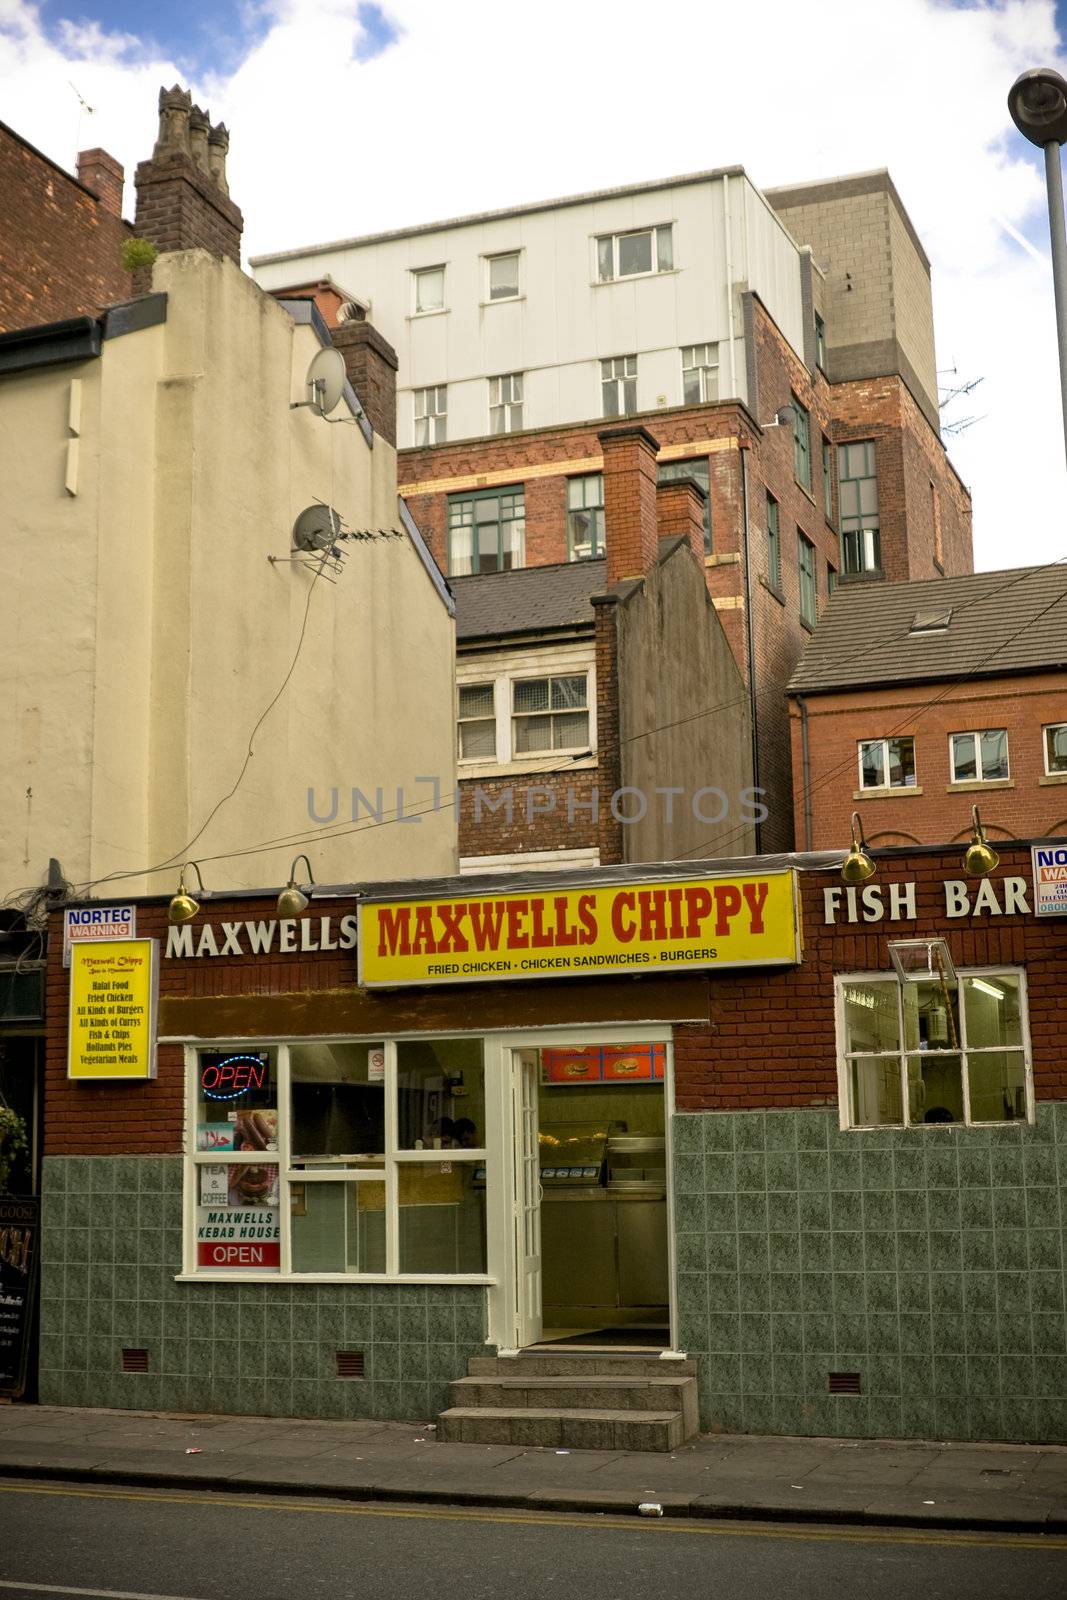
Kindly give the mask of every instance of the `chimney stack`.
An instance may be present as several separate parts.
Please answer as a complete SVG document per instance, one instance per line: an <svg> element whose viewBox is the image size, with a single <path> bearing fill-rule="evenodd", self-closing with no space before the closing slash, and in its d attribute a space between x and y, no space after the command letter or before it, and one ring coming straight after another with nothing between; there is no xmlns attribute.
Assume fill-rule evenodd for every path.
<svg viewBox="0 0 1067 1600"><path fill-rule="evenodd" d="M359 316L330 327L329 332L334 345L343 355L348 377L376 434L395 447L397 439L396 412L396 376L398 358L393 348L370 322Z"/></svg>
<svg viewBox="0 0 1067 1600"><path fill-rule="evenodd" d="M598 435L603 454L605 541L608 587L629 579L642 578L656 564L659 538L656 459L659 449L659 442L639 423L603 430Z"/></svg>
<svg viewBox="0 0 1067 1600"><path fill-rule="evenodd" d="M159 133L150 159L138 165L135 178L137 200L134 230L137 237L151 242L160 253L200 248L239 264L244 217L229 196L225 166L230 137L223 123L212 128L209 113L192 103L191 93L177 85L159 92Z"/></svg>
<svg viewBox="0 0 1067 1600"><path fill-rule="evenodd" d="M693 478L685 477L659 484L657 491L659 538L685 536L702 570L704 565L704 511L707 495L703 488Z"/></svg>
<svg viewBox="0 0 1067 1600"><path fill-rule="evenodd" d="M124 183L124 168L109 153L99 147L78 153L77 162L77 178L80 183L97 195L103 209L112 215L121 218Z"/></svg>

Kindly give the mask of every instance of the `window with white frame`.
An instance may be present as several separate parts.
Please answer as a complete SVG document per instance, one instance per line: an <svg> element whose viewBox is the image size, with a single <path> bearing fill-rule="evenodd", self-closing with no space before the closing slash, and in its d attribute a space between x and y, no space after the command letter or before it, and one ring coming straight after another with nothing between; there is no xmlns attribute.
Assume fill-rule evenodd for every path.
<svg viewBox="0 0 1067 1600"><path fill-rule="evenodd" d="M681 348L683 391L683 403L688 404L712 402L718 400L718 343L705 343Z"/></svg>
<svg viewBox="0 0 1067 1600"><path fill-rule="evenodd" d="M636 391L637 359L636 354L601 360L602 396L603 416L612 417L634 414L637 407Z"/></svg>
<svg viewBox="0 0 1067 1600"><path fill-rule="evenodd" d="M414 271L412 275L413 279L414 309L415 315L444 310L444 291L445 269L443 265Z"/></svg>
<svg viewBox="0 0 1067 1600"><path fill-rule="evenodd" d="M913 788L916 783L915 750L912 736L861 741L859 745L860 789Z"/></svg>
<svg viewBox="0 0 1067 1600"><path fill-rule="evenodd" d="M414 430L416 447L445 443L447 431L447 385L437 385L414 390Z"/></svg>
<svg viewBox="0 0 1067 1600"><path fill-rule="evenodd" d="M486 682L460 685L458 691L457 745L459 760L494 760L497 753L495 699L494 682Z"/></svg>
<svg viewBox="0 0 1067 1600"><path fill-rule="evenodd" d="M448 572L451 577L521 568L525 563L525 499L522 485L448 497Z"/></svg>
<svg viewBox="0 0 1067 1600"><path fill-rule="evenodd" d="M1067 723L1047 725L1043 728L1043 744L1046 775L1051 776L1067 775Z"/></svg>
<svg viewBox="0 0 1067 1600"><path fill-rule="evenodd" d="M264 1046L191 1050L190 1123L196 1133L186 1153L186 1214L193 1228L186 1255L194 1272L241 1278L249 1273L364 1278L478 1276L486 1271L485 1186L485 1102L482 1040L427 1038L377 1042L319 1040Z"/></svg>
<svg viewBox="0 0 1067 1600"><path fill-rule="evenodd" d="M597 237L597 275L600 282L673 271L673 245L671 224Z"/></svg>
<svg viewBox="0 0 1067 1600"><path fill-rule="evenodd" d="M602 557L604 550L604 500L603 477L602 473L593 473L567 479L567 527L569 560L577 560Z"/></svg>
<svg viewBox="0 0 1067 1600"><path fill-rule="evenodd" d="M487 297L489 301L517 298L519 294L519 251L492 256L487 259Z"/></svg>
<svg viewBox="0 0 1067 1600"><path fill-rule="evenodd" d="M589 748L589 727L587 675L580 673L514 680L512 684L512 729L514 754L520 756L547 751L581 751Z"/></svg>
<svg viewBox="0 0 1067 1600"><path fill-rule="evenodd" d="M491 434L505 434L521 430L523 426L523 374L520 372L489 378L489 414Z"/></svg>
<svg viewBox="0 0 1067 1600"><path fill-rule="evenodd" d="M836 979L841 1119L845 1127L914 1126L953 1123L976 1125L1033 1120L1025 975L1020 968L958 972L953 979L900 983L895 976L876 974Z"/></svg>
<svg viewBox="0 0 1067 1600"><path fill-rule="evenodd" d="M1008 735L1006 729L992 729L979 732L952 734L950 740L951 782L988 782L1009 779Z"/></svg>

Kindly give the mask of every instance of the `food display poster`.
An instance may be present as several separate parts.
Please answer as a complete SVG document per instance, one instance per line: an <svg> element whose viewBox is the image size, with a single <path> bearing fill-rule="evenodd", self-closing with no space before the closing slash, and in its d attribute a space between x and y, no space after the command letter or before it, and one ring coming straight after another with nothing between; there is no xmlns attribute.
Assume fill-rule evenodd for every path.
<svg viewBox="0 0 1067 1600"><path fill-rule="evenodd" d="M68 1059L68 1077L77 1080L147 1080L155 1077L155 1017L158 982L158 941L150 939L126 939L97 944L75 940L71 947Z"/></svg>
<svg viewBox="0 0 1067 1600"><path fill-rule="evenodd" d="M20 1397L25 1387L34 1305L38 1253L39 1201L36 1197L0 1198L0 1396L14 1400Z"/></svg>
<svg viewBox="0 0 1067 1600"><path fill-rule="evenodd" d="M228 1113L225 1120L203 1121L197 1124L196 1145L197 1151L278 1151L277 1111L272 1109Z"/></svg>
<svg viewBox="0 0 1067 1600"><path fill-rule="evenodd" d="M199 1184L196 1239L198 1267L259 1270L279 1270L280 1264L279 1174L277 1164L262 1165L250 1163L210 1164L198 1167Z"/></svg>

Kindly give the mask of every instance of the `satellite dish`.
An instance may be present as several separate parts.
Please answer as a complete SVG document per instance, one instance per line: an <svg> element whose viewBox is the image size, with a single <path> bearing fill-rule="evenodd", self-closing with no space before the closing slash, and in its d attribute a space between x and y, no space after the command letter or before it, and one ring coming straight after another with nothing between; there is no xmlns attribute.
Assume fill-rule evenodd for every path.
<svg viewBox="0 0 1067 1600"><path fill-rule="evenodd" d="M334 410L341 399L346 377L346 370L344 358L340 351L331 346L319 350L310 364L306 379L308 399L306 403L324 417Z"/></svg>
<svg viewBox="0 0 1067 1600"><path fill-rule="evenodd" d="M341 517L330 507L317 502L305 508L295 520L292 532L292 546L303 551L320 551L332 549L341 531Z"/></svg>

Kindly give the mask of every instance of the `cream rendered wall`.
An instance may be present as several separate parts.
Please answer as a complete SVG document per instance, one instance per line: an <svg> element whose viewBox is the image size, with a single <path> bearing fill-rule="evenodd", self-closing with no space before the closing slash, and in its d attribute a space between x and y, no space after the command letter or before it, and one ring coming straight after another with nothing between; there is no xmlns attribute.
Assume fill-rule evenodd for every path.
<svg viewBox="0 0 1067 1600"><path fill-rule="evenodd" d="M714 341L720 344L719 397L746 399L745 360L736 293L747 286L757 290L797 351L803 348L799 251L780 222L739 168L731 174L639 192L613 194L522 214L473 220L396 238L308 252L256 266L257 280L272 289L328 274L370 303L370 318L398 350L398 437L401 449L414 444L412 389L443 383L448 385L448 438L457 439L489 433L488 377L518 371L525 373L524 426L533 427L601 416L600 359L627 354L638 355L637 410L682 404L680 346ZM596 282L596 236L665 223L673 224L674 272L607 284ZM486 256L520 250L520 299L489 303ZM414 315L414 270L445 266L445 312Z"/></svg>
<svg viewBox="0 0 1067 1600"><path fill-rule="evenodd" d="M202 860L209 887L248 887L285 881L292 856L305 849L321 882L449 873L457 867L455 817L450 809L329 840L308 814L309 787L321 816L338 787L337 830L351 825L349 791L383 786L386 815L395 810L400 785L407 811L430 802L429 776L447 797L455 788L453 712L454 625L410 539L350 543L344 572L334 585L287 559L293 518L315 498L333 504L351 528L398 528L395 451L377 436L370 450L357 427L291 409L319 340L229 263L191 252L160 257L153 286L169 295L164 324L105 342L100 360L0 381L0 433L11 447L0 487L0 505L11 551L9 605L14 624L0 639L0 735L10 756L0 775L0 803L9 822L0 841L0 891L40 882L51 854L80 885L118 871L131 894L168 887L175 873L143 878L141 868L179 855L238 777L251 730L290 668L310 593L307 632L293 677L260 731L244 782L186 853ZM83 382L79 480L74 498L63 489L70 382ZM231 853L290 836L292 841L246 857Z"/></svg>

